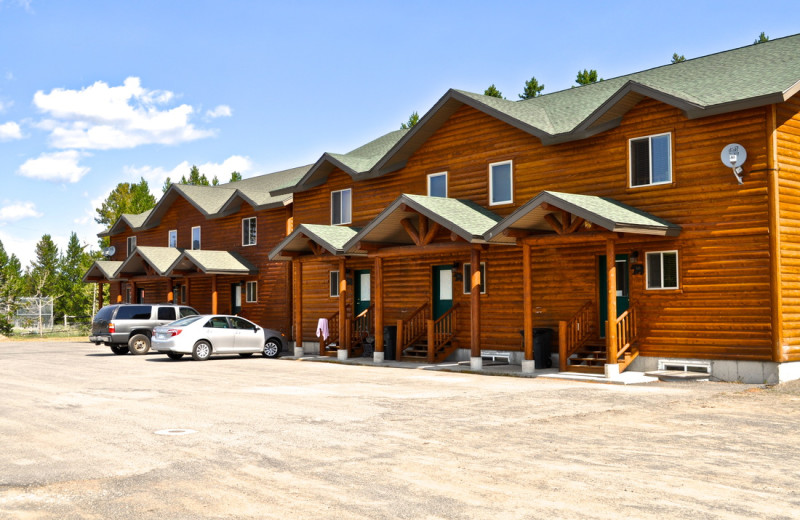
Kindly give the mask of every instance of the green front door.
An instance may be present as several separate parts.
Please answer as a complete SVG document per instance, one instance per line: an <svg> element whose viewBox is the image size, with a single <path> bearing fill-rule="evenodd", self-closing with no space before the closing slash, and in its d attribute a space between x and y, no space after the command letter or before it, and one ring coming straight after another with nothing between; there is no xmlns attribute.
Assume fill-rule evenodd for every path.
<svg viewBox="0 0 800 520"><path fill-rule="evenodd" d="M629 308L629 283L628 254L616 255L616 271L617 289L616 293L617 317ZM598 279L599 292L598 296L599 304L600 337L605 337L606 326L608 310L607 291L606 255L602 255L598 257Z"/></svg>
<svg viewBox="0 0 800 520"><path fill-rule="evenodd" d="M354 273L354 289L355 311L354 316L358 316L362 312L370 307L370 270L356 270Z"/></svg>
<svg viewBox="0 0 800 520"><path fill-rule="evenodd" d="M453 307L453 286L452 265L440 265L438 266L433 266L432 275L433 301L433 319L436 320Z"/></svg>

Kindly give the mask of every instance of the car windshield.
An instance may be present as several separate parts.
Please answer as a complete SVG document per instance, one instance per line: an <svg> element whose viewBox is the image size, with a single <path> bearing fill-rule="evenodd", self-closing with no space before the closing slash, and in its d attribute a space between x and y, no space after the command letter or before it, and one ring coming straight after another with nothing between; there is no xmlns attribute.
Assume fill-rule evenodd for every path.
<svg viewBox="0 0 800 520"><path fill-rule="evenodd" d="M168 326L172 326L179 327L188 325L195 322L202 317L198 315L193 315L191 316L185 317L173 322L169 323Z"/></svg>

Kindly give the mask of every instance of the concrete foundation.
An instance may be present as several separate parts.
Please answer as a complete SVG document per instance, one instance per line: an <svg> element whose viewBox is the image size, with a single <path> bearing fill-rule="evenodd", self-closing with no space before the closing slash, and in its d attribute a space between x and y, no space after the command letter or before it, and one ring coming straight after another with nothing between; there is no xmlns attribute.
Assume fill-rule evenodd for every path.
<svg viewBox="0 0 800 520"><path fill-rule="evenodd" d="M376 363L383 363L385 359L385 352L379 352L375 351L373 354L373 361Z"/></svg>
<svg viewBox="0 0 800 520"><path fill-rule="evenodd" d="M522 373L530 374L534 373L535 367L535 361L533 360L524 360L524 358L521 362L521 368Z"/></svg>
<svg viewBox="0 0 800 520"><path fill-rule="evenodd" d="M646 372L659 370L663 364L676 365L684 364L691 365L706 364L710 369L710 380L755 384L775 384L800 379L800 362L782 363L751 361L717 360L682 358L662 358L638 356L627 370Z"/></svg>
<svg viewBox="0 0 800 520"><path fill-rule="evenodd" d="M470 360L470 366L471 370L479 371L482 370L483 366L482 359L481 357L471 357Z"/></svg>
<svg viewBox="0 0 800 520"><path fill-rule="evenodd" d="M337 359L340 360L347 360L348 358L348 353L346 349L339 349L341 350L337 350Z"/></svg>
<svg viewBox="0 0 800 520"><path fill-rule="evenodd" d="M299 346L295 346L293 350L294 350L294 357L301 357L304 355L304 351L302 346L298 347Z"/></svg>
<svg viewBox="0 0 800 520"><path fill-rule="evenodd" d="M605 378L611 379L618 378L620 374L619 364L605 364L604 367Z"/></svg>

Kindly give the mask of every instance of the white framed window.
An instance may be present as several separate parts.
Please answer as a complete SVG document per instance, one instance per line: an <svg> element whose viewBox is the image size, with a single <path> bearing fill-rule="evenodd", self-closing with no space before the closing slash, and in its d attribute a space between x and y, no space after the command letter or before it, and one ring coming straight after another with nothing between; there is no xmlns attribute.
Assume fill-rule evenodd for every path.
<svg viewBox="0 0 800 520"><path fill-rule="evenodd" d="M463 294L471 294L471 264L466 262L463 266ZM481 278L480 293L482 294L486 294L486 263L481 261L480 266L480 274Z"/></svg>
<svg viewBox="0 0 800 520"><path fill-rule="evenodd" d="M343 189L345 190L333 191L331 193L331 221L332 225L350 224L352 219L351 206L351 189Z"/></svg>
<svg viewBox="0 0 800 520"><path fill-rule="evenodd" d="M339 271L329 271L329 284L330 282L329 290L329 294L331 298L339 298Z"/></svg>
<svg viewBox="0 0 800 520"><path fill-rule="evenodd" d="M435 173L427 175L427 195L433 197L442 197L446 198L448 195L448 179L447 172L443 172L439 173Z"/></svg>
<svg viewBox="0 0 800 520"><path fill-rule="evenodd" d="M177 230L169 230L168 233L168 247L173 248L177 248Z"/></svg>
<svg viewBox="0 0 800 520"><path fill-rule="evenodd" d="M513 203L513 165L511 160L489 164L489 177L490 205L496 205Z"/></svg>
<svg viewBox="0 0 800 520"><path fill-rule="evenodd" d="M251 217L242 219L242 246L249 246L256 245L257 241L257 222L256 217Z"/></svg>
<svg viewBox="0 0 800 520"><path fill-rule="evenodd" d="M191 250L201 250L201 226L191 227Z"/></svg>
<svg viewBox="0 0 800 520"><path fill-rule="evenodd" d="M253 303L258 301L257 296L257 281L247 281L246 284L246 303Z"/></svg>
<svg viewBox="0 0 800 520"><path fill-rule="evenodd" d="M651 290L670 289L678 289L679 285L678 270L678 251L646 252L647 284L647 289Z"/></svg>
<svg viewBox="0 0 800 520"><path fill-rule="evenodd" d="M671 133L664 133L649 136L631 139L629 141L630 187L636 187L672 183L671 160Z"/></svg>
<svg viewBox="0 0 800 520"><path fill-rule="evenodd" d="M127 238L127 256L131 256L129 255L135 250L137 243L137 241L136 236L132 236Z"/></svg>

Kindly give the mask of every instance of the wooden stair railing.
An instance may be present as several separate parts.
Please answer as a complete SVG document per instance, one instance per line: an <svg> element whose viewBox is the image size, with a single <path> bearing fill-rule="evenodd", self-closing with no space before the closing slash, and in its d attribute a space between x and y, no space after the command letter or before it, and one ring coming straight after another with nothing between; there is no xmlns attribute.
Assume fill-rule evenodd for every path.
<svg viewBox="0 0 800 520"><path fill-rule="evenodd" d="M368 337L375 334L374 319L374 304L372 304L352 320L351 331L351 348L355 348L363 344Z"/></svg>
<svg viewBox="0 0 800 520"><path fill-rule="evenodd" d="M638 338L637 315L637 306L636 302L631 302L628 310L625 311L617 318L615 323L617 335L617 346L616 344L617 357L616 361L620 367L620 372L624 371L638 355L638 350L635 345Z"/></svg>
<svg viewBox="0 0 800 520"><path fill-rule="evenodd" d="M407 318L402 320L398 320L397 325L396 349L398 359L402 356L404 351L426 333L428 317L430 314L430 303L424 303L419 307Z"/></svg>
<svg viewBox="0 0 800 520"><path fill-rule="evenodd" d="M328 330L329 334L327 338L321 336L319 337L320 349L320 355L322 356L331 355L336 355L335 349L332 354L328 349L329 346L333 344L339 344L339 312L337 311L328 317Z"/></svg>
<svg viewBox="0 0 800 520"><path fill-rule="evenodd" d="M427 361L431 363L436 363L444 360L455 347L453 339L455 335L459 304L455 303L449 310L436 320L427 320ZM451 349L444 348L450 343Z"/></svg>
<svg viewBox="0 0 800 520"><path fill-rule="evenodd" d="M567 370L568 363L568 359L580 349L592 337L594 317L593 303L588 300L568 321L559 321L559 371L563 372Z"/></svg>

